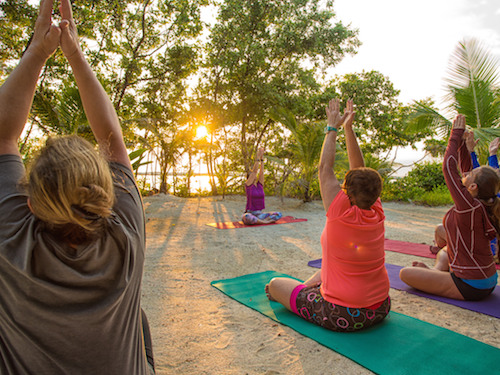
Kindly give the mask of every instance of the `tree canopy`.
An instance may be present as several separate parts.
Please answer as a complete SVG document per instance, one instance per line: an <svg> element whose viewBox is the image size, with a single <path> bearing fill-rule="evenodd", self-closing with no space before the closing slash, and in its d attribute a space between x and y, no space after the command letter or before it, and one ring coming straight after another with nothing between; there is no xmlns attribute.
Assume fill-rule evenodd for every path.
<svg viewBox="0 0 500 375"><path fill-rule="evenodd" d="M388 78L375 71L353 73L328 79L344 56L356 53L361 44L357 30L337 19L333 0L182 0L173 1L155 0L81 0L72 5L84 52L111 98L120 117L127 145L139 166L146 154L151 155L158 167L161 192L168 192L172 175L177 190L183 192L183 180L189 186L195 160L206 164L213 193L238 191L245 174L253 163L253 156L257 147L265 147L269 161L265 167L275 170L269 190L282 192L284 186L300 186L299 191L307 201L315 194L316 166L321 148L326 105L333 96L344 102L351 98L355 101L356 129L362 147L372 164L386 167L383 154L394 147L412 145L418 140L431 134L430 127L415 133L407 133L403 126L410 110L397 99L399 92ZM29 126L21 145L28 160L36 144L36 134L77 134L93 140L70 69L60 53L55 53L42 72L34 100ZM4 80L20 58L29 41L38 10L26 0L7 0L0 3L0 82ZM200 125L208 126L209 135L205 140L195 139L195 128ZM216 15L212 23L204 24L202 14L209 8ZM344 168L340 149L337 168Z"/></svg>

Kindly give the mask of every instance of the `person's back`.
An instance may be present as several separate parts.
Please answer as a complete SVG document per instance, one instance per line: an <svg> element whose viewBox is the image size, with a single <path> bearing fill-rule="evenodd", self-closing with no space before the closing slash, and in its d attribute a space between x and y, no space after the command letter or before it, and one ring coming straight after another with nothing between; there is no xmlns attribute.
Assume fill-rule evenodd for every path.
<svg viewBox="0 0 500 375"><path fill-rule="evenodd" d="M357 206L351 204L348 196L341 190L335 198L327 213L327 221L321 237L322 253L322 281L321 292L325 299L332 303L350 307L365 307L373 305L384 300L389 292L389 281L385 265L385 253L384 248L385 234L384 225L385 217L380 199L369 209L361 209Z"/></svg>
<svg viewBox="0 0 500 375"><path fill-rule="evenodd" d="M30 373L45 374L68 374L85 373L136 374L146 373L142 336L140 303L139 299L145 248L144 220L140 195L136 188L131 171L123 165L112 163L112 169L116 195L116 204L101 237L79 245L73 245L61 239L61 233L47 229L46 224L34 216L28 207L26 194L21 191L18 183L24 170L20 157L13 155L0 155L0 215L4 218L0 223L0 283L3 291L0 295L0 339L1 373L12 374Z"/></svg>
<svg viewBox="0 0 500 375"><path fill-rule="evenodd" d="M52 25L53 0L42 0L32 39L17 66L0 87L0 226L0 374L106 374L143 375L154 371L151 343L147 321L140 305L145 243L145 227L142 201L135 182L116 111L107 94L88 64L81 49L69 0L60 0L61 23ZM31 163L29 173L25 172L17 143L27 121L40 72L47 60L59 46L71 66L88 122L99 147L100 153L88 142L76 136L50 138Z"/></svg>

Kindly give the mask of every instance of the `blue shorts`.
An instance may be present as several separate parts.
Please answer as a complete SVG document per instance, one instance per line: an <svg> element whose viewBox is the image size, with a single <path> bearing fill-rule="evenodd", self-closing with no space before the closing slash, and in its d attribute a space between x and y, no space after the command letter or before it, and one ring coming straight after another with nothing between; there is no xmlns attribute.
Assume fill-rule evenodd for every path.
<svg viewBox="0 0 500 375"><path fill-rule="evenodd" d="M476 301L481 300L485 298L491 294L495 288L495 287L488 289L481 289L475 288L465 282L460 278L459 278L451 271L451 276L457 288L465 300L470 301Z"/></svg>

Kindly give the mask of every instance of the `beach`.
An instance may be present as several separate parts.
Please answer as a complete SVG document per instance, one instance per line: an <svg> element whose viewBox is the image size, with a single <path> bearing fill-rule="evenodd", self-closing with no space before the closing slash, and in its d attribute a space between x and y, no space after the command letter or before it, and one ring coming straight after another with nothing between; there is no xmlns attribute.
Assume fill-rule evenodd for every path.
<svg viewBox="0 0 500 375"><path fill-rule="evenodd" d="M270 270L282 272L301 279L306 279L317 270L307 266L308 261L321 258L320 237L325 224L325 212L321 201L305 203L297 199L266 197L266 211L281 211L284 215L307 219L306 222L222 230L207 226L208 223L239 220L245 207L245 196L183 198L160 194L144 198L146 217L147 242L142 291L142 305L148 316L152 335L157 374L369 374L373 373L345 357L233 300L211 286L210 281ZM500 349L500 319L403 292L391 289L392 310L449 329ZM401 203L388 202L383 204L386 217L386 238L411 242L432 244L434 227L439 224L449 207L427 207ZM419 260L432 267L432 259L386 251L386 262L402 266L411 265L412 261Z"/></svg>

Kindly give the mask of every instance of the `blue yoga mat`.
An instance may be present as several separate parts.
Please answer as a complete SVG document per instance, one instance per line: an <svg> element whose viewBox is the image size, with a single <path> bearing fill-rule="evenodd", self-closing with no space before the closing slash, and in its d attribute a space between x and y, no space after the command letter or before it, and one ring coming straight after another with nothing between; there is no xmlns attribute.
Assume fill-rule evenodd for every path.
<svg viewBox="0 0 500 375"><path fill-rule="evenodd" d="M308 322L289 311L278 303L267 300L264 290L265 285L274 277L291 277L284 274L272 271L266 271L234 278L214 281L210 284L237 301L280 323L285 325L350 359L378 374L402 375L427 374L453 375L492 374L498 373L500 353L499 349L454 332L393 311L381 324L366 330L353 333L344 333L332 332Z"/></svg>
<svg viewBox="0 0 500 375"><path fill-rule="evenodd" d="M409 286L399 279L399 271L403 267L386 263L386 267L390 282L390 287L397 290L401 290L412 294L439 301L445 303L463 308L469 310L480 313L498 318L500 318L500 287L495 288L492 294L486 298L480 301L462 301L434 295L420 291ZM308 265L317 268L321 268L321 259L317 259L309 262Z"/></svg>

